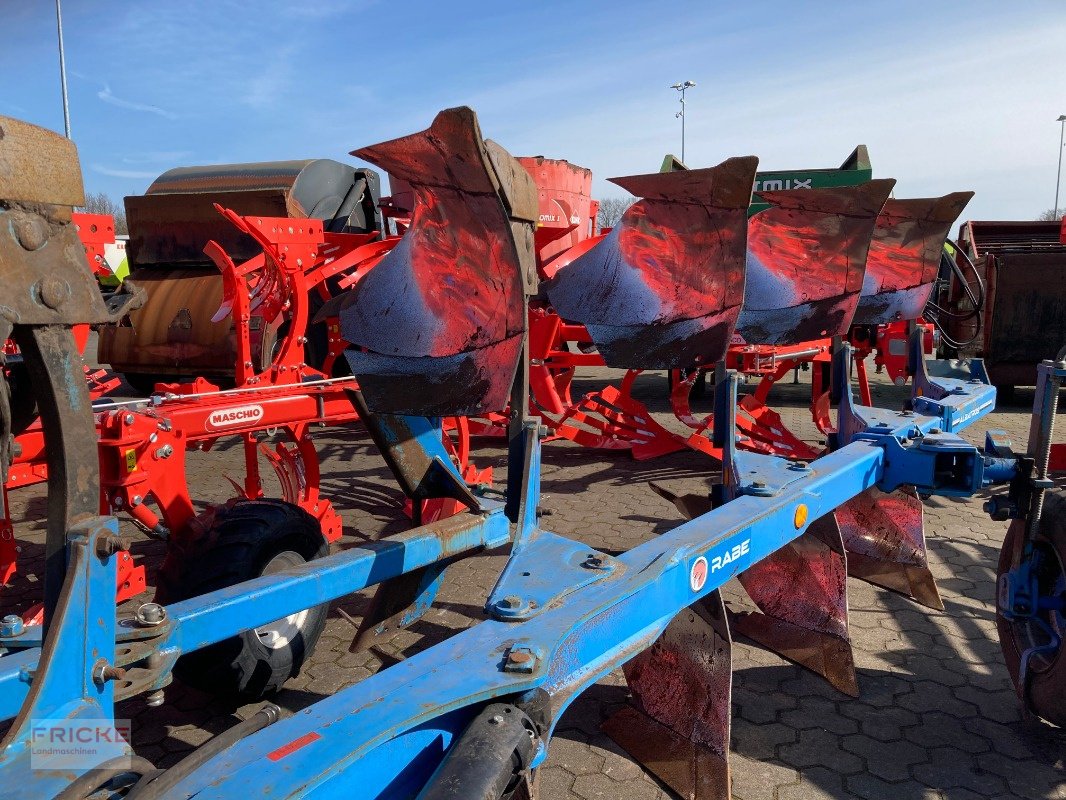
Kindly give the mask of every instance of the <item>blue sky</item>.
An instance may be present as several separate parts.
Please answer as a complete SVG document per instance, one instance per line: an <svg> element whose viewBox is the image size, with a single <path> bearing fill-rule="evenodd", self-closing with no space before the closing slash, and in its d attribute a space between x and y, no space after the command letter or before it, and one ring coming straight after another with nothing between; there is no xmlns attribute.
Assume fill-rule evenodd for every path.
<svg viewBox="0 0 1066 800"><path fill-rule="evenodd" d="M515 154L565 158L592 169L601 196L624 195L604 178L656 170L665 151L680 151L675 81L694 80L687 115L687 160L691 166L710 165L732 155L758 154L764 168L835 166L861 141L869 146L876 176L897 178L897 197L977 190L965 218L1030 218L1053 205L1059 130L1055 118L1066 111L1066 2L709 2L514 3L374 2L370 0L132 2L128 0L64 0L63 9L73 135L79 146L88 189L120 196L140 192L163 170L179 165L316 157L346 160L351 149L425 127L440 108L467 103L479 112L483 130ZM53 3L49 0L0 0L0 112L62 131Z"/></svg>

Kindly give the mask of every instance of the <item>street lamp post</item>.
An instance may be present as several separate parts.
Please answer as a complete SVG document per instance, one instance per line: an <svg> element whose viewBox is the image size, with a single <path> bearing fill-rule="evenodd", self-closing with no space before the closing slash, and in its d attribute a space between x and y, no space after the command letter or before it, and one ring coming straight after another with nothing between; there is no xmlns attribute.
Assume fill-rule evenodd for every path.
<svg viewBox="0 0 1066 800"><path fill-rule="evenodd" d="M56 0L56 8L58 39L62 97L65 132L66 138L71 139L71 134L68 97L66 70L65 69L65 56L61 12L60 0Z"/></svg>
<svg viewBox="0 0 1066 800"><path fill-rule="evenodd" d="M1066 115L1061 115L1057 119L1060 123L1060 145L1058 155L1058 164L1056 184L1054 215L1057 220L1059 205L1059 192L1061 179L1062 163L1062 154L1064 147L1064 132L1066 132Z"/></svg>
<svg viewBox="0 0 1066 800"><path fill-rule="evenodd" d="M680 118L682 123L681 160L683 164L685 160L685 93L687 89L695 87L697 83L687 80L675 84L670 87L680 92L680 98L681 110L675 114L675 118Z"/></svg>

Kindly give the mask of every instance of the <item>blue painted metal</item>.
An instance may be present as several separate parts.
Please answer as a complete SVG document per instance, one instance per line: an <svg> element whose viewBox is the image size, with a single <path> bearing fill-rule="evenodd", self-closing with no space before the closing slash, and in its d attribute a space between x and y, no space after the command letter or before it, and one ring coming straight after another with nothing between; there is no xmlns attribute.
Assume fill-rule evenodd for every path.
<svg viewBox="0 0 1066 800"><path fill-rule="evenodd" d="M36 726L43 720L113 719L114 684L103 678L103 668L115 664L116 619L113 596L100 587L113 586L117 575L116 558L97 556L101 541L118 534L117 519L98 517L80 522L69 530L67 540L68 568L56 611L62 623L52 625L47 633L44 652L34 649L0 658L0 686L14 689L12 695L20 695L26 679L32 674L32 681L0 753L0 771L5 777L5 794L14 797L51 797L59 793L71 780L70 772L32 768L30 747ZM12 775L32 776L32 780L15 784L9 782ZM6 697L2 707L11 707Z"/></svg>
<svg viewBox="0 0 1066 800"><path fill-rule="evenodd" d="M651 643L677 611L706 595L738 572L803 533L807 525L796 526L798 504L807 505L807 519L815 520L871 486L892 488L885 474L890 439L901 445L916 430L943 424L943 419L900 417L897 425L877 434L865 433L800 472L769 456L741 456L743 463L766 466L777 482L772 496L742 495L705 515L617 557L617 568L602 571L581 586L569 586L570 573L561 574L555 585L558 600L520 622L487 621L255 735L208 764L180 788L192 794L205 789L234 795L262 786L262 758L311 733L321 738L285 757L285 769L272 771L271 782L276 795L340 796L349 786L359 785L368 797L402 796L397 787L419 784L409 778L411 769L427 776L455 735L481 704L493 698L522 696L535 688L547 695L554 721L579 691ZM508 654L523 647L538 655L527 672L508 668ZM705 584L695 591L691 578L693 565L703 558L712 566ZM496 595L520 594L514 572L497 587ZM903 459L926 459L913 448L900 451ZM980 479L981 459L972 461L974 480ZM527 550L534 553L536 540L555 541L542 533Z"/></svg>
<svg viewBox="0 0 1066 800"><path fill-rule="evenodd" d="M841 414L861 421L837 450L801 469L780 458L736 451L731 439L724 442L736 483L732 501L614 559L538 528L539 443L534 431L526 430L528 478L520 505L519 543L492 596L492 604L514 595L526 605L525 612L483 623L253 735L206 764L175 790L220 796L259 791L268 780L275 796L340 796L358 785L366 797L406 797L436 767L449 743L484 702L501 697L516 697L537 689L549 698L551 725L579 691L650 644L679 610L721 586L729 578L803 533L807 524L796 525L798 505L807 505L806 519L815 520L873 485L887 491L898 485L897 470L910 478L927 475L943 444L914 444L915 438L945 441L930 431L947 428L948 413L971 423L983 409L989 386L961 382L940 416L889 414L843 402ZM160 637L158 652L169 662L177 655L365 586L480 546L493 546L507 540L511 531L498 503L483 514L460 516L280 573L169 606L172 627ZM946 448L970 472L956 476L980 487L985 462L975 447L964 448L952 439ZM36 651L0 658L0 686L11 686ZM88 641L74 616L64 615L55 630L73 642ZM280 758L279 769L263 770L264 758L309 735L314 741ZM692 567L703 558L710 567L706 583L694 590ZM736 394L735 376L727 375L719 391L724 406ZM955 493L959 484L942 485L933 474L922 491ZM77 682L68 674L49 683L69 688ZM114 614L107 591L95 592L106 600L112 623ZM533 656L518 663L511 654L527 651ZM36 778L26 790L40 796ZM36 714L40 703L26 704Z"/></svg>

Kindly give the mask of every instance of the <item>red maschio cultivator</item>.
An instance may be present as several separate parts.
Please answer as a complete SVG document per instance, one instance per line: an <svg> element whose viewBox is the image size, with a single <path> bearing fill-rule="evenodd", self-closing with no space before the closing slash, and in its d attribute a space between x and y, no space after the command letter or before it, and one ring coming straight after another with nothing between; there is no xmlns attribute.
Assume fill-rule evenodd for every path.
<svg viewBox="0 0 1066 800"><path fill-rule="evenodd" d="M317 321L326 330L326 346L318 353L319 370L309 365L308 336L313 310L321 309L334 293L352 288L398 240L379 240L376 233L329 233L319 219L248 216L217 206L213 212L262 250L239 265L213 239L203 248L220 273L221 301L212 321L232 329L234 388L224 389L201 377L187 383L158 383L150 399L126 400L101 397L121 382L105 371L86 371L94 404L100 462L102 512L128 514L149 535L167 541L172 556L161 577L163 581L211 526L210 515L197 514L186 478L186 451L207 451L224 439L239 439L244 452L244 475L240 481L230 478L236 498L255 499L264 496L260 464L265 460L277 478L281 499L308 512L317 521L328 543L341 536L341 521L329 500L319 493L319 460L311 434L312 427L346 425L359 420L358 385L337 358L345 348L335 315ZM44 432L39 418L22 425L4 491L8 490L45 481L48 476ZM471 485L491 481L491 469L479 470L470 463L468 426L463 418L445 420L440 438L441 454ZM406 477L406 466L382 448L409 496L408 509L415 521L430 521L455 513L461 505L454 499L440 498ZM145 570L124 550L119 556L117 598L120 602L146 590ZM0 519L0 566L5 583L16 573L18 549L11 518ZM259 366L262 330L282 331L272 338L271 361Z"/></svg>

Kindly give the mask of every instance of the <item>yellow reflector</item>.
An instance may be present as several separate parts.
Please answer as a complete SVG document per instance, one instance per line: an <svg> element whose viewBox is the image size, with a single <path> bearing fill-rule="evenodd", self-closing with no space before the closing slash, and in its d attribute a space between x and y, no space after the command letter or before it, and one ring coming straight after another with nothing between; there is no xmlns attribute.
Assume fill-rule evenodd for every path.
<svg viewBox="0 0 1066 800"><path fill-rule="evenodd" d="M794 515L794 525L796 529L802 528L808 517L808 508L804 503L797 506Z"/></svg>

